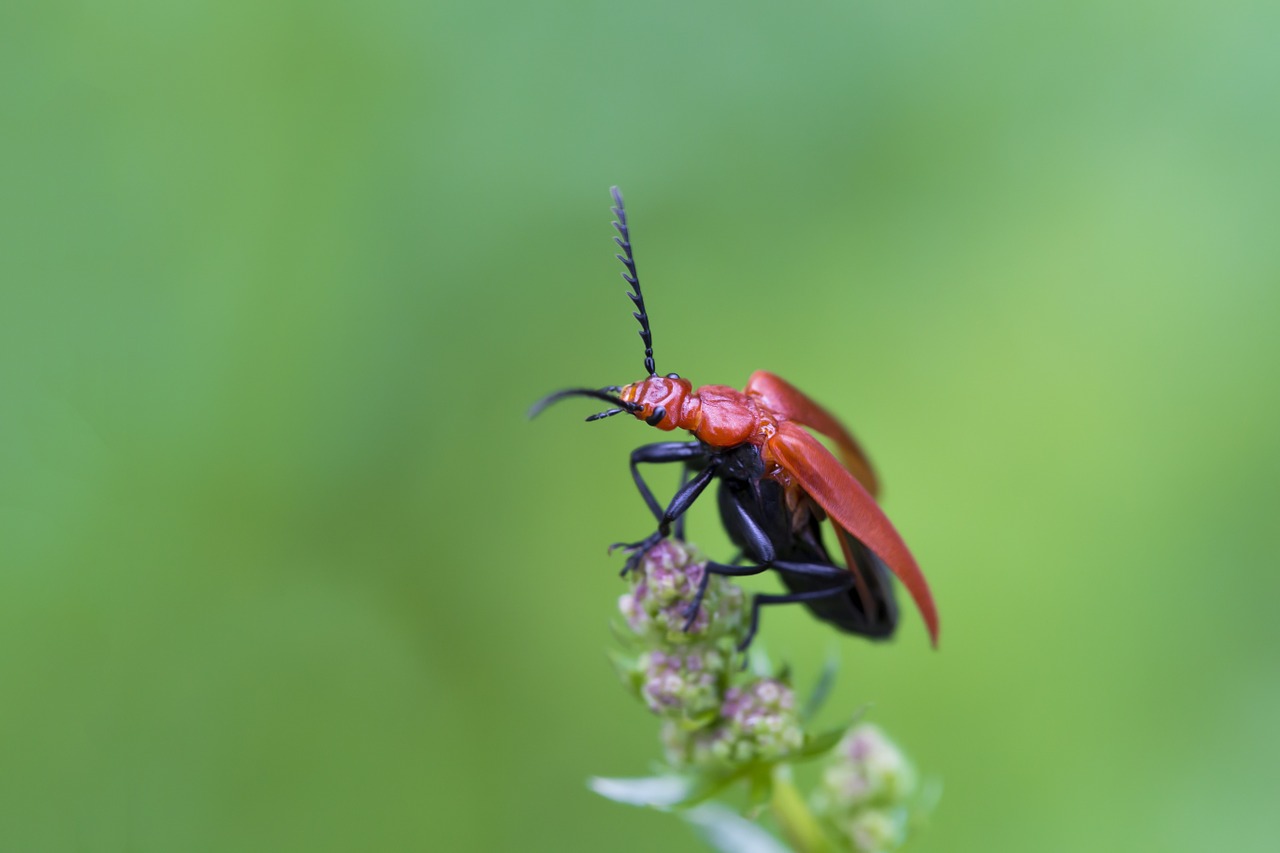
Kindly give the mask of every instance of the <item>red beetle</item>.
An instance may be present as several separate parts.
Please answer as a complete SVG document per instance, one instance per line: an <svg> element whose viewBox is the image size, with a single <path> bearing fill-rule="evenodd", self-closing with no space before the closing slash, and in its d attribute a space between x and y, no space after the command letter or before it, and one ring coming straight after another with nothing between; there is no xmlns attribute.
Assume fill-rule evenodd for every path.
<svg viewBox="0 0 1280 853"><path fill-rule="evenodd" d="M641 541L623 546L632 552L624 572L634 568L647 550L674 530L680 537L684 513L712 480L719 478L721 521L750 564L737 565L709 562L698 595L687 615L691 625L711 574L746 575L776 569L791 592L785 595L756 595L744 648L756 631L761 605L803 601L817 616L843 630L877 639L892 635L898 616L885 566L906 586L922 615L935 647L938 639L938 617L928 585L909 549L874 499L879 486L866 456L850 433L822 407L782 378L760 370L751 376L744 391L721 385L694 386L676 374L658 375L654 364L651 332L637 276L621 193L614 187L617 242L641 328L648 378L625 386L569 389L551 394L532 407L531 417L553 402L573 395L603 399L615 407L586 418L589 422L625 412L663 431L686 430L695 440L646 445L631 453L631 468L637 487L658 522L658 531ZM692 476L664 509L638 472L638 463L680 462ZM845 559L845 567L833 562L823 543L819 524L825 518L831 522ZM809 428L831 439L840 452L839 460L808 432Z"/></svg>

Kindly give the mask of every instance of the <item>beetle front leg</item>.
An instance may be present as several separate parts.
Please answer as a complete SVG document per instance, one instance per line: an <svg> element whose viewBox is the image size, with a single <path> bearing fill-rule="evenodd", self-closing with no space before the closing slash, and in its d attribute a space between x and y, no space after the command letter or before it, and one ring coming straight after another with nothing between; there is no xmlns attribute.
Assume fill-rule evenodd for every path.
<svg viewBox="0 0 1280 853"><path fill-rule="evenodd" d="M675 520L673 533L676 539L683 541L685 538L685 522L686 516L682 514ZM691 469L688 462L680 468L680 479L678 489L683 489L688 481Z"/></svg>
<svg viewBox="0 0 1280 853"><path fill-rule="evenodd" d="M656 464L675 462L684 462L687 472L687 464L706 458L707 454L702 444L696 441L682 441L680 442L661 442L640 447L630 453L630 469L637 488L656 520L661 522L664 516L664 511L639 471L639 463ZM686 485L682 474L681 490Z"/></svg>
<svg viewBox="0 0 1280 853"><path fill-rule="evenodd" d="M713 458L694 478L679 489L665 511L660 512L658 530L645 539L634 543L616 543L610 547L610 551L620 547L631 552L621 572L624 576L635 570L646 553L660 541L670 534L672 525L683 515L714 478L719 466L719 460Z"/></svg>

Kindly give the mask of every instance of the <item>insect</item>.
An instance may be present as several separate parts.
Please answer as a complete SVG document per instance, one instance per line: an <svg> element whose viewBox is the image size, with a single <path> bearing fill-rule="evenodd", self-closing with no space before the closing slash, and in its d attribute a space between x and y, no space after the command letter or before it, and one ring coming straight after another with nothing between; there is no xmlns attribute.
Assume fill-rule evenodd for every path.
<svg viewBox="0 0 1280 853"><path fill-rule="evenodd" d="M722 524L742 555L733 563L708 562L697 595L686 613L686 629L695 619L711 575L743 576L776 570L789 592L754 596L749 628L741 646L745 649L758 629L761 606L801 602L817 617L843 631L878 639L893 635L898 617L889 571L904 584L921 613L934 646L938 638L938 616L928 585L912 554L874 499L879 484L866 456L852 435L826 410L782 378L761 370L752 375L743 391L716 384L697 388L674 372L659 376L654 363L652 334L637 273L622 195L613 187L616 241L645 350L646 379L623 386L566 389L550 394L532 406L531 418L556 401L579 396L603 400L612 406L585 419L592 422L625 413L663 431L685 430L693 435L692 441L667 441L641 446L631 453L630 468L636 486L659 526L642 541L614 545L630 552L623 573L634 570L645 553L672 532L682 539L684 514L714 479L719 481L718 501ZM640 464L681 463L681 485L666 507L661 505L639 471ZM831 523L846 565L835 563L823 542L822 521ZM840 455L838 460L809 430L831 439Z"/></svg>

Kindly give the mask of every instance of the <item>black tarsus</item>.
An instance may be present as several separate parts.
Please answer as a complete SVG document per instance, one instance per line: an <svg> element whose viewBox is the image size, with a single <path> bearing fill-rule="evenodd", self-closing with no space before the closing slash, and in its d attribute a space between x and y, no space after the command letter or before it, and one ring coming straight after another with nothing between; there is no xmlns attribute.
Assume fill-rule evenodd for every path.
<svg viewBox="0 0 1280 853"><path fill-rule="evenodd" d="M629 234L623 198L619 188L615 186L610 189L615 205L611 210L618 219L612 223L620 236L614 236L614 242L626 253L615 255L628 269L621 275L633 290L628 294L637 309L633 314L641 326L640 335L645 345L645 357L644 364L649 376L656 376L651 330L639 282Z"/></svg>

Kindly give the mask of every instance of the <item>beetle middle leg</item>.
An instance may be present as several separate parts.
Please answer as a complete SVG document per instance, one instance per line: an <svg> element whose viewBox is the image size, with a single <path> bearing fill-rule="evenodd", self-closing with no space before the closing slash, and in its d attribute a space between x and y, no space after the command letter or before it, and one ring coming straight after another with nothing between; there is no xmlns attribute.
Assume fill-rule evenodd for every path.
<svg viewBox="0 0 1280 853"><path fill-rule="evenodd" d="M681 514L675 521L673 527L673 532L675 539L683 541L685 538L685 524L686 514ZM680 467L680 476L678 489L683 489L687 483L691 472L691 463L688 462Z"/></svg>
<svg viewBox="0 0 1280 853"><path fill-rule="evenodd" d="M793 575L808 578L811 588L788 594L758 594L753 597L749 631L739 647L745 650L757 631L760 607L769 604L806 601L845 593L853 585L855 578L849 570L828 562L779 559L778 547L766 532L759 516L759 507L744 496L722 493L722 513L733 538L743 545L742 554L755 565L731 565L708 561L693 601L685 613L685 631L690 629L704 600L711 574L738 577L755 575L773 569Z"/></svg>
<svg viewBox="0 0 1280 853"><path fill-rule="evenodd" d="M807 602L845 594L854 586L854 576L848 571L834 566L821 568L835 569L840 575L831 586L799 592L783 594L758 594L753 597L749 626L745 637L738 646L739 651L745 650L749 646L758 630L760 607L768 605L777 604ZM773 567L785 571L795 571L797 566L809 567L804 564L787 564L775 563Z"/></svg>
<svg viewBox="0 0 1280 853"><path fill-rule="evenodd" d="M772 570L823 580L823 585L815 589L785 594L770 594L760 593L753 596L749 628L746 636L738 645L739 650L745 650L750 644L758 629L759 611L763 605L802 602L845 594L854 584L855 576L845 568L832 564L772 560L755 565L735 566L708 561L693 602L685 611L686 620L683 627L686 632L691 628L701 607L712 574L734 577L752 576Z"/></svg>

